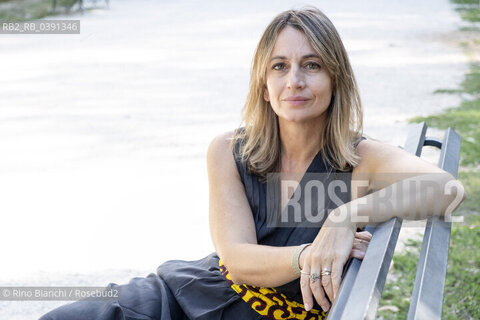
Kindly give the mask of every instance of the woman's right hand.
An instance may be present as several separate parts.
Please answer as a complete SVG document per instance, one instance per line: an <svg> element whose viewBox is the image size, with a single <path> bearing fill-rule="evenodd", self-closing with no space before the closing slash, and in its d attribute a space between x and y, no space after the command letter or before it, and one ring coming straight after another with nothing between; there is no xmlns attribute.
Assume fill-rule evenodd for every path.
<svg viewBox="0 0 480 320"><path fill-rule="evenodd" d="M355 232L354 238L352 246L350 253L350 257L356 258L362 260L364 257L368 247L370 241L372 237L371 233L367 231L360 232ZM321 306L323 310L328 311L330 305L326 298L327 294L332 302L333 302L332 292L324 292L321 287L316 290L320 289L322 291L321 294L313 294L318 297L316 297L317 303ZM302 252L299 258L299 261L301 269L304 270L306 256L311 257L312 246L307 246ZM303 278L308 280L310 276L302 274L301 279ZM305 307L308 312L313 306L313 304ZM310 269L308 265L306 269Z"/></svg>

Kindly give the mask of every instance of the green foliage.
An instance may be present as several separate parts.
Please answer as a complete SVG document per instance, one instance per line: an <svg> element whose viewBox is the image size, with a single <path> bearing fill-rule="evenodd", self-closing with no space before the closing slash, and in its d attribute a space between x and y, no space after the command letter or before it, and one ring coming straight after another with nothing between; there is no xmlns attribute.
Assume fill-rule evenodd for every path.
<svg viewBox="0 0 480 320"><path fill-rule="evenodd" d="M461 93L461 91L457 89L438 89L434 91L434 94L448 94Z"/></svg>
<svg viewBox="0 0 480 320"><path fill-rule="evenodd" d="M480 20L480 4L478 0L451 0L455 5L457 10L460 14L462 18L463 19L470 22L479 22Z"/></svg>
<svg viewBox="0 0 480 320"><path fill-rule="evenodd" d="M472 22L480 22L480 9L468 9L468 10L458 8L460 9L457 9L461 15L463 19Z"/></svg>
<svg viewBox="0 0 480 320"><path fill-rule="evenodd" d="M470 70L470 71L466 76L465 80L462 82L461 86L464 92L480 97L480 65L476 64L472 64Z"/></svg>
<svg viewBox="0 0 480 320"><path fill-rule="evenodd" d="M476 26L464 26L459 29L460 31L471 32L476 32L480 31L480 28Z"/></svg>
<svg viewBox="0 0 480 320"><path fill-rule="evenodd" d="M480 98L480 64L471 63L469 72L466 74L465 78L460 85L460 89L438 89L433 92L436 94L452 94L467 93L475 97ZM464 42L465 46L467 46L470 44L468 42ZM477 45L479 40L473 40Z"/></svg>
<svg viewBox="0 0 480 320"><path fill-rule="evenodd" d="M415 117L409 121L416 122L425 121L430 126L445 129L449 127L454 128L462 137L461 156L461 165L466 166L476 166L480 164L480 73L480 66L476 64L472 64L470 70L461 84L460 88L455 90L448 90L450 94L453 91L469 94L471 98L470 100L464 100L459 107L447 109L441 114L424 117ZM443 90L445 93L447 90Z"/></svg>
<svg viewBox="0 0 480 320"><path fill-rule="evenodd" d="M475 6L473 5L478 5L478 1L476 0L451 0L451 2L455 4L466 5L470 5Z"/></svg>
<svg viewBox="0 0 480 320"><path fill-rule="evenodd" d="M467 217L465 226L459 225L453 227L451 237L451 243L444 297L443 319L480 319L480 252L477 247L480 242L480 217L477 215L471 215Z"/></svg>
<svg viewBox="0 0 480 320"><path fill-rule="evenodd" d="M473 207L479 208L480 200L478 193L480 185L480 174L470 175L463 182L469 195L467 199L457 211L455 215L465 215L465 222L453 224L450 243L450 248L445 287L442 319L480 319L480 252L478 248L480 241L480 216L477 212L468 210ZM410 241L405 244L405 251L393 257L394 264L392 273L387 280L379 307L392 306L398 307L398 311L387 310L379 311L377 316L383 319L393 319L398 320L407 318L411 295L413 290L420 247L420 242ZM472 196L473 190L477 193Z"/></svg>
<svg viewBox="0 0 480 320"><path fill-rule="evenodd" d="M52 10L52 0L40 0L36 1L28 0L0 0L0 21L6 21L10 22L19 21L23 21L39 19L51 15L62 13L69 12L78 0L57 0L57 7L54 13Z"/></svg>
<svg viewBox="0 0 480 320"><path fill-rule="evenodd" d="M393 257L393 273L391 274L395 280L388 278L380 301L380 308L378 312L378 316L384 319L388 319L403 320L407 318L411 295L416 273L416 266L419 254L420 243L415 241L410 240L405 245L405 250L402 254L398 254ZM383 306L394 306L398 308L398 311L386 310L381 309Z"/></svg>

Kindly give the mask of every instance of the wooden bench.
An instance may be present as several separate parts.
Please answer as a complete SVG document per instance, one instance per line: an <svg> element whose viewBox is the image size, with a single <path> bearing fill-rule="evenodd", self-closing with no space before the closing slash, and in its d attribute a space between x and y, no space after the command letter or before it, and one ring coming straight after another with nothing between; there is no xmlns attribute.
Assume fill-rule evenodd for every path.
<svg viewBox="0 0 480 320"><path fill-rule="evenodd" d="M369 225L366 229L371 232L373 236L363 261L354 259L345 273L339 293L326 319L335 320L374 319L376 314L402 223L401 219L394 218L378 226ZM444 287L446 274L451 227L451 223L437 217L428 218L418 263L417 271L408 314L408 319L441 319ZM404 149L420 157L423 146L434 146L441 150L439 162L439 167L456 177L458 170L461 137L451 128L446 130L443 141L436 138L426 137L427 126L423 122L412 126L409 131Z"/></svg>

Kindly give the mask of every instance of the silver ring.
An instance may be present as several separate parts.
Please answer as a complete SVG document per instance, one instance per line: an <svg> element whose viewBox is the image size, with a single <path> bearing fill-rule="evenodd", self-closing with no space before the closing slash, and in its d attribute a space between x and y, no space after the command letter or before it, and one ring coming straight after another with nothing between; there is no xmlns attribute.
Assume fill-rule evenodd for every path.
<svg viewBox="0 0 480 320"><path fill-rule="evenodd" d="M300 273L303 274L310 276L310 273L302 270L301 269Z"/></svg>
<svg viewBox="0 0 480 320"><path fill-rule="evenodd" d="M313 272L310 276L310 279L312 283L314 283L321 278L320 277L318 274L314 273Z"/></svg>
<svg viewBox="0 0 480 320"><path fill-rule="evenodd" d="M325 267L321 273L322 276L329 276L331 274L331 270L326 267Z"/></svg>

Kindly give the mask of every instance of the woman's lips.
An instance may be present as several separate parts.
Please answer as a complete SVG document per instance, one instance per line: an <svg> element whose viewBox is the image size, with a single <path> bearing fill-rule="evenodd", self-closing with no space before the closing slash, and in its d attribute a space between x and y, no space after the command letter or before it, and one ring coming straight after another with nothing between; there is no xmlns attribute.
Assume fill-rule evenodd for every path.
<svg viewBox="0 0 480 320"><path fill-rule="evenodd" d="M302 105L308 102L311 99L305 98L307 97L297 96L294 96L286 98L283 100L289 104L294 105Z"/></svg>

